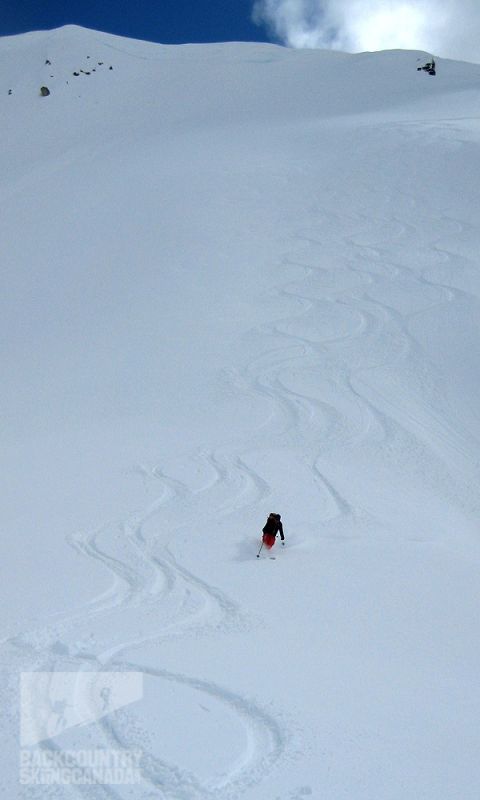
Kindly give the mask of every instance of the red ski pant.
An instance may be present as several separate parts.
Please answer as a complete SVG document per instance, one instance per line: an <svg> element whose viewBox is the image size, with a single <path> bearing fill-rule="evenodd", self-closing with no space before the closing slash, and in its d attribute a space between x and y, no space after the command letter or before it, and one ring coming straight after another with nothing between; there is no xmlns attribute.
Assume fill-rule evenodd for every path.
<svg viewBox="0 0 480 800"><path fill-rule="evenodd" d="M275 543L275 535L267 533L263 534L263 544L267 549L271 549Z"/></svg>

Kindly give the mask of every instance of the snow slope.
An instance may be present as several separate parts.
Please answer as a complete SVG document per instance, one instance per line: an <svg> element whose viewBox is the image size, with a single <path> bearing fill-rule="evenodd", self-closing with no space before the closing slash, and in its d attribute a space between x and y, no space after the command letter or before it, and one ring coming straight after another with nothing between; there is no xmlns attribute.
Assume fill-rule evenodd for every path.
<svg viewBox="0 0 480 800"><path fill-rule="evenodd" d="M0 40L2 131L0 198L2 369L2 701L5 738L1 783L9 798L165 798L169 800L374 800L477 800L479 783L479 458L480 275L479 270L480 66L440 60L435 79L415 69L427 54L398 51L352 55L250 44L166 47L69 27ZM143 674L144 699L82 727L59 729L41 746L49 752L95 747L136 748L141 752L141 781L133 786L24 786L19 784L19 673L36 671L58 673L138 672ZM275 560L255 558L261 528L269 511L281 512L288 543Z"/></svg>

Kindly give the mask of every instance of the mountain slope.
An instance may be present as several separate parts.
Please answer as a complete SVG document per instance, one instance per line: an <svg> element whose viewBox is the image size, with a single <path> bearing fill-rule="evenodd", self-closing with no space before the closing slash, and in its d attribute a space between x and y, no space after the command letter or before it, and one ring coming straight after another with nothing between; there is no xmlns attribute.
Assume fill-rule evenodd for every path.
<svg viewBox="0 0 480 800"><path fill-rule="evenodd" d="M1 301L4 383L4 648L6 725L19 726L18 673L84 673L137 672L143 676L143 699L81 727L52 715L45 751L107 747L140 750L142 777L134 786L48 787L48 796L193 799L302 800L306 797L372 799L475 798L478 781L478 545L479 337L478 210L479 125L476 116L480 66L441 60L435 79L415 70L425 54L401 51L351 55L238 43L170 48L71 27L0 40L4 131L0 192L4 290ZM275 560L254 558L267 512L282 512L288 543ZM4 781L11 797L46 797L46 786L18 786L18 740L5 752Z"/></svg>

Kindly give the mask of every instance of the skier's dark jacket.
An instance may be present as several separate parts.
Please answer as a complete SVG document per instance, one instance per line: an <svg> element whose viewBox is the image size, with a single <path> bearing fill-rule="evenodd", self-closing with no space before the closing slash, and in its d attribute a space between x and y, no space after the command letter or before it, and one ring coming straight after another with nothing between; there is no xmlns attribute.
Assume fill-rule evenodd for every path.
<svg viewBox="0 0 480 800"><path fill-rule="evenodd" d="M280 514L270 513L268 517L267 521L262 531L265 534L276 536L277 533L280 533L280 537L283 542L284 538L283 528L281 518Z"/></svg>

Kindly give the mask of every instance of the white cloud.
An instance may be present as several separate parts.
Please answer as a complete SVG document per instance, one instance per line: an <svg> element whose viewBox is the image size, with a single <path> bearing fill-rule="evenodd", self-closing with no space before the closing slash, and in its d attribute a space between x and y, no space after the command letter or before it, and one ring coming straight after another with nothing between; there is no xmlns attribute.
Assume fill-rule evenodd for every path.
<svg viewBox="0 0 480 800"><path fill-rule="evenodd" d="M420 49L446 57L480 61L480 0L255 0L253 18L259 24L266 25L274 37L293 47L329 48L355 52L395 48Z"/></svg>

